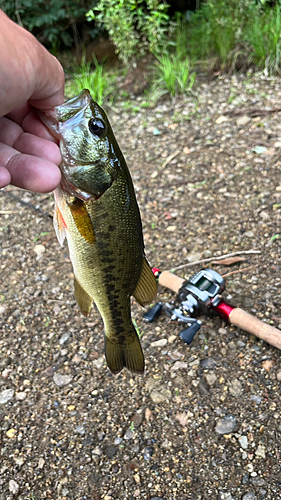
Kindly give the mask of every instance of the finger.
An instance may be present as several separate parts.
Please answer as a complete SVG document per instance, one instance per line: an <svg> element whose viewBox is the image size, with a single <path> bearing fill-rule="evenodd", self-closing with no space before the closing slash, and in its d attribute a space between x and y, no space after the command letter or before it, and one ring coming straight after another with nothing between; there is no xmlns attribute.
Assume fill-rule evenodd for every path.
<svg viewBox="0 0 281 500"><path fill-rule="evenodd" d="M13 148L20 152L24 154L28 154L51 162L58 166L60 165L61 161L61 156L59 147L54 143L42 138L29 133L22 133L13 144Z"/></svg>
<svg viewBox="0 0 281 500"><path fill-rule="evenodd" d="M49 110L54 108L55 106L63 104L64 100L64 88L65 80L63 68L57 59L48 52L45 47L41 46L42 53L42 57L45 57L45 65L42 58L42 71L38 71L38 78L37 87L30 98L29 103L36 108L42 110ZM39 79L39 74L41 77L41 82Z"/></svg>
<svg viewBox="0 0 281 500"><path fill-rule="evenodd" d="M10 184L11 180L11 176L9 172L6 168L0 166L0 189Z"/></svg>
<svg viewBox="0 0 281 500"><path fill-rule="evenodd" d="M12 147L17 139L23 132L22 128L16 123L6 117L1 117L0 120L0 142Z"/></svg>
<svg viewBox="0 0 281 500"><path fill-rule="evenodd" d="M38 136L44 139L54 142L58 145L58 139L54 137L54 136L41 120L34 109L32 109L25 117L22 123L22 127L25 131Z"/></svg>
<svg viewBox="0 0 281 500"><path fill-rule="evenodd" d="M1 144L0 147L0 159L1 173L4 166L9 173L11 178L10 182L15 186L37 192L49 192L55 189L58 185L61 178L61 174L59 168L48 160L44 160L35 156L20 153L9 146ZM4 180L6 183L7 174L4 174Z"/></svg>
<svg viewBox="0 0 281 500"><path fill-rule="evenodd" d="M61 161L61 157L59 148L57 145L50 141L27 132L23 132L22 128L16 123L3 116L0 120L0 142L9 146L22 153L34 155L52 162L59 166ZM42 128L45 129L45 127L42 123Z"/></svg>
<svg viewBox="0 0 281 500"><path fill-rule="evenodd" d="M38 116L35 110L30 106L30 105L26 104L7 114L5 118L9 119L13 123L20 125L25 131L56 143L59 141L52 135L48 129L43 123Z"/></svg>

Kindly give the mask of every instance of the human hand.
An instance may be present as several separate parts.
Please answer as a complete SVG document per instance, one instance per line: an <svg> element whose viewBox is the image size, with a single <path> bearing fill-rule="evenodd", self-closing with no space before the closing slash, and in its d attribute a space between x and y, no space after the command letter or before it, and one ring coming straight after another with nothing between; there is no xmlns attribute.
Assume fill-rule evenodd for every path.
<svg viewBox="0 0 281 500"><path fill-rule="evenodd" d="M61 161L61 157L57 141L43 124L36 114L36 108L43 111L48 111L64 102L64 77L63 70L59 62L28 32L14 23L0 10L0 64L1 68L0 79L0 188L10 184L26 189L39 192L49 192L56 188L60 181L61 174L58 167Z"/></svg>

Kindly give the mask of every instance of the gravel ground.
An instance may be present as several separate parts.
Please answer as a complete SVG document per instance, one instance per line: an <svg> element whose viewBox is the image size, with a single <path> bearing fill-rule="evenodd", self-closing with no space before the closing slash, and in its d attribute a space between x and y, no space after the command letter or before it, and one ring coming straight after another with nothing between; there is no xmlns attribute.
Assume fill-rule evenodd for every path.
<svg viewBox="0 0 281 500"><path fill-rule="evenodd" d="M146 360L145 376L135 376L125 370L114 377L106 367L103 352L102 322L95 308L87 320L80 315L73 294L73 274L66 247L61 248L56 240L51 221L41 214L25 207L0 193L1 273L0 310L1 333L0 344L0 499L107 500L277 500L281 498L280 454L281 416L280 400L281 364L279 351L217 318L200 318L204 324L189 347L178 338L182 327L163 314L154 324L143 323L141 306L132 303L133 316L139 327ZM246 260L230 267L208 264L221 273L229 273L225 298L270 324L281 328L280 227L281 193L280 161L281 149L281 125L280 121L281 95L280 80L257 76L224 78L197 83L197 96L163 103L152 109L143 108L137 97L132 111L124 110L120 101L110 113L110 118L132 174L142 215L147 256L153 266L168 269L203 258L215 257L232 252L255 250L261 253L244 256ZM53 206L52 195L37 195L10 187L9 191L49 212ZM171 300L173 296L167 289L159 288L159 301ZM196 265L177 271L180 276L190 275L201 268Z"/></svg>

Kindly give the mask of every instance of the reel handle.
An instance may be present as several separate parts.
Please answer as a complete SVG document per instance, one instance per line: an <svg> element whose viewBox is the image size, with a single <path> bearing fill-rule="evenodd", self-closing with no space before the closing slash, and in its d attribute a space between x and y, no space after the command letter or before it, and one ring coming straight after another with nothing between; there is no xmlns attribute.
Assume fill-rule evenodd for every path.
<svg viewBox="0 0 281 500"><path fill-rule="evenodd" d="M275 347L281 350L281 330L278 329L267 324L240 308L232 308L230 305L228 315L222 314L223 318L228 320L233 325L245 331L254 335ZM168 288L177 293L185 280L167 271L163 271L159 277L159 284ZM220 315L219 307L217 313ZM215 306L213 310L217 310Z"/></svg>

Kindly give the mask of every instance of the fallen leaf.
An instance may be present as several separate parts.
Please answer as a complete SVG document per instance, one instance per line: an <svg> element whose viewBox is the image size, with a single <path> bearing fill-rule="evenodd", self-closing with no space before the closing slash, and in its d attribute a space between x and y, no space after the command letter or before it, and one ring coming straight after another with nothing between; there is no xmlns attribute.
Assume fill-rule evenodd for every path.
<svg viewBox="0 0 281 500"><path fill-rule="evenodd" d="M178 127L178 123L172 123L174 124L170 124L168 127L168 128L173 130L177 128Z"/></svg>
<svg viewBox="0 0 281 500"><path fill-rule="evenodd" d="M262 367L267 371L269 372L274 364L275 363L271 360L268 359L266 360L262 363Z"/></svg>
<svg viewBox="0 0 281 500"><path fill-rule="evenodd" d="M178 413L175 417L176 420L184 427L186 427L188 423L189 419L189 415L185 413Z"/></svg>
<svg viewBox="0 0 281 500"><path fill-rule="evenodd" d="M171 212L165 212L163 215L165 219L165 220L169 220L173 219L173 216L169 213Z"/></svg>
<svg viewBox="0 0 281 500"><path fill-rule="evenodd" d="M227 258L225 259L212 261L212 264L215 265L221 265L230 266L237 263L246 261L247 260L243 257L230 257L232 258Z"/></svg>
<svg viewBox="0 0 281 500"><path fill-rule="evenodd" d="M153 416L151 410L148 408L146 408L145 413L145 418L147 422L148 420L148 422L153 420Z"/></svg>

